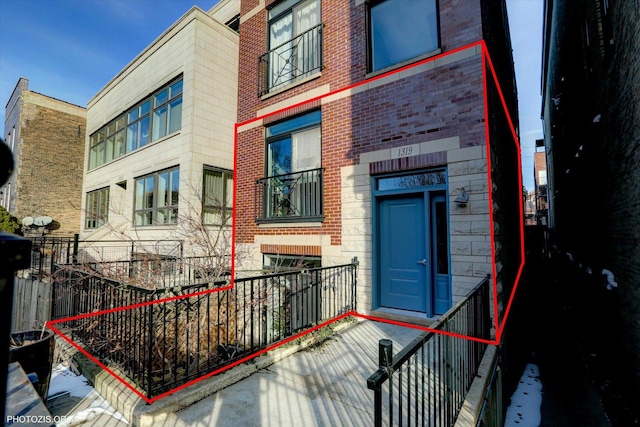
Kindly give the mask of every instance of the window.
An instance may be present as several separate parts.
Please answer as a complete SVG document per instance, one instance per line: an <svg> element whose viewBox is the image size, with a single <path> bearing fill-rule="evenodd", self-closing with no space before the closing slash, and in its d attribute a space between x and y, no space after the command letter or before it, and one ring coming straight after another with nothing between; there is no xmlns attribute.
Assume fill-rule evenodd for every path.
<svg viewBox="0 0 640 427"><path fill-rule="evenodd" d="M258 182L264 187L264 218L287 217L291 218L300 217L318 217L322 215L321 127L321 111L315 111L273 125L266 128L267 145L266 149L267 163L266 178Z"/></svg>
<svg viewBox="0 0 640 427"><path fill-rule="evenodd" d="M95 229L105 224L108 220L109 196L109 188L107 187L87 193L86 205L85 228L88 229Z"/></svg>
<svg viewBox="0 0 640 427"><path fill-rule="evenodd" d="M261 95L312 74L320 70L322 66L322 33L320 0L287 0L268 11L268 47L269 51L260 58L261 72L266 72L266 76L261 76L261 83L267 87L262 87Z"/></svg>
<svg viewBox="0 0 640 427"><path fill-rule="evenodd" d="M282 271L301 269L320 268L321 266L321 257L315 256L284 255L280 254L263 254L263 264L265 270L277 272Z"/></svg>
<svg viewBox="0 0 640 427"><path fill-rule="evenodd" d="M179 168L173 168L142 177L136 179L135 190L135 205L134 224L137 226L144 226L170 224L176 224L178 216L179 186Z"/></svg>
<svg viewBox="0 0 640 427"><path fill-rule="evenodd" d="M437 4L437 0L384 0L382 1L372 1L369 11L369 37L370 67L371 71L377 71L428 53L436 51L439 47L439 38Z"/></svg>
<svg viewBox="0 0 640 427"><path fill-rule="evenodd" d="M89 170L118 158L147 144L181 129L182 109L182 96L183 80L179 79L162 88L151 96L146 98L123 114L119 116L90 136Z"/></svg>
<svg viewBox="0 0 640 427"><path fill-rule="evenodd" d="M215 169L205 166L203 182L203 220L205 225L229 225L232 213L233 177L232 171Z"/></svg>

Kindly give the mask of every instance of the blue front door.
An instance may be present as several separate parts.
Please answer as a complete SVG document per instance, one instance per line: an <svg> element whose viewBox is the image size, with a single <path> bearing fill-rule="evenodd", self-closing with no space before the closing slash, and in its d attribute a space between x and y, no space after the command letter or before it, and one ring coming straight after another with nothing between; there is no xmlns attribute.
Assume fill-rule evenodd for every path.
<svg viewBox="0 0 640 427"><path fill-rule="evenodd" d="M426 288L428 276L426 245L425 206L423 193L418 195L387 198L381 200L379 206L379 251L380 273L380 300L382 306L392 308L422 312L427 312L429 304Z"/></svg>

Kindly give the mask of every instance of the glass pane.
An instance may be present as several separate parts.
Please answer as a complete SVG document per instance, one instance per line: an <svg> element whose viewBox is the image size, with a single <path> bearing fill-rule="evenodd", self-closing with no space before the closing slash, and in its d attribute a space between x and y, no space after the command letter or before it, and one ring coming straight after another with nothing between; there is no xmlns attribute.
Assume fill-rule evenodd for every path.
<svg viewBox="0 0 640 427"><path fill-rule="evenodd" d="M107 138L106 145L106 153L105 162L109 162L113 159L114 151L115 137L113 136L109 136L111 137Z"/></svg>
<svg viewBox="0 0 640 427"><path fill-rule="evenodd" d="M305 131L294 133L292 135L291 172L295 172L316 169L321 167L321 138L320 127L316 127Z"/></svg>
<svg viewBox="0 0 640 427"><path fill-rule="evenodd" d="M321 120L321 111L319 110L273 125L266 128L266 136L269 137L291 132L291 131L316 124L320 124Z"/></svg>
<svg viewBox="0 0 640 427"><path fill-rule="evenodd" d="M157 207L167 206L169 201L168 193L169 189L169 174L167 172L158 174L158 202Z"/></svg>
<svg viewBox="0 0 640 427"><path fill-rule="evenodd" d="M149 142L149 116L146 117L140 120L139 125L139 147L141 147L145 145Z"/></svg>
<svg viewBox="0 0 640 427"><path fill-rule="evenodd" d="M105 146L104 142L99 144L96 147L96 165L98 166L104 164L105 160L104 161L105 150Z"/></svg>
<svg viewBox="0 0 640 427"><path fill-rule="evenodd" d="M115 133L115 129L116 127L115 122L111 122L113 123L108 124L106 128L106 134L107 136L112 135Z"/></svg>
<svg viewBox="0 0 640 427"><path fill-rule="evenodd" d="M127 131L127 146L126 148L127 152L133 151L137 148L138 128L138 124L137 122L128 126Z"/></svg>
<svg viewBox="0 0 640 427"><path fill-rule="evenodd" d="M182 107L182 98L180 97L170 103L169 120L169 133L172 133L181 129Z"/></svg>
<svg viewBox="0 0 640 427"><path fill-rule="evenodd" d="M131 123L138 119L138 109L137 107L135 108L129 112L128 117L128 123Z"/></svg>
<svg viewBox="0 0 640 427"><path fill-rule="evenodd" d="M448 274L448 244L447 221L446 203L443 201L439 201L435 203L436 251L436 266L437 274Z"/></svg>
<svg viewBox="0 0 640 427"><path fill-rule="evenodd" d="M178 215L178 209L174 208L169 211L170 215L170 219L169 222L173 224L177 223Z"/></svg>
<svg viewBox="0 0 640 427"><path fill-rule="evenodd" d="M157 219L157 224L165 224L167 223L169 218L168 216L168 212L164 209L159 209L157 212L157 216L156 221Z"/></svg>
<svg viewBox="0 0 640 427"><path fill-rule="evenodd" d="M90 150L89 169L92 169L96 167L97 165L97 149L96 147L92 147Z"/></svg>
<svg viewBox="0 0 640 427"><path fill-rule="evenodd" d="M144 208L153 208L154 204L153 202L154 192L154 178L152 175L151 177L147 177L145 180L145 185Z"/></svg>
<svg viewBox="0 0 640 427"><path fill-rule="evenodd" d="M444 184L446 183L446 175L444 171L438 171L434 172L430 172L419 174L378 179L377 184L378 190L388 190L410 188Z"/></svg>
<svg viewBox="0 0 640 427"><path fill-rule="evenodd" d="M136 202L135 205L135 209L138 210L143 208L144 192L144 179L139 179L137 180L136 181L136 189L135 198Z"/></svg>
<svg viewBox="0 0 640 427"><path fill-rule="evenodd" d="M125 117L124 115L117 119L116 119L115 123L116 131L122 130L125 126Z"/></svg>
<svg viewBox="0 0 640 427"><path fill-rule="evenodd" d="M122 130L115 134L115 141L114 158L120 157L121 156L125 154L125 132L126 131Z"/></svg>
<svg viewBox="0 0 640 427"><path fill-rule="evenodd" d="M171 98L175 98L176 96L181 94L183 90L183 81L181 80L172 85L170 88L170 96Z"/></svg>
<svg viewBox="0 0 640 427"><path fill-rule="evenodd" d="M171 205L176 206L179 204L179 170L175 170L171 172Z"/></svg>
<svg viewBox="0 0 640 427"><path fill-rule="evenodd" d="M151 102L152 101L148 100L147 101L141 104L140 107L140 116L143 116L149 113L150 111L151 106Z"/></svg>
<svg viewBox="0 0 640 427"><path fill-rule="evenodd" d="M269 157L268 176L276 176L292 172L291 171L291 138L287 138L282 140L269 144Z"/></svg>
<svg viewBox="0 0 640 427"><path fill-rule="evenodd" d="M167 102L168 94L168 89L164 89L154 97L154 107L157 107Z"/></svg>
<svg viewBox="0 0 640 427"><path fill-rule="evenodd" d="M373 71L378 70L432 51L438 48L438 37L436 0L424 0L420 1L408 0L387 0L371 8L371 47L373 59Z"/></svg>
<svg viewBox="0 0 640 427"><path fill-rule="evenodd" d="M230 172L229 174L225 174L226 185L225 194L225 205L228 209L232 207L233 199L233 176Z"/></svg>
<svg viewBox="0 0 640 427"><path fill-rule="evenodd" d="M167 123L167 107L166 105L154 111L153 128L153 133L152 140L156 140L166 135Z"/></svg>

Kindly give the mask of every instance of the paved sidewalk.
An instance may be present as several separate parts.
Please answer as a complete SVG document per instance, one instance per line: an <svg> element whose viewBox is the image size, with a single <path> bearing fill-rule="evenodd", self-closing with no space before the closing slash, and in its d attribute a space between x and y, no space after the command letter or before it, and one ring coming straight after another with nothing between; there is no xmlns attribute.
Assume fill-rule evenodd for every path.
<svg viewBox="0 0 640 427"><path fill-rule="evenodd" d="M293 354L185 408L176 411L169 409L189 399L184 393L199 394L198 387L206 391L207 382L224 381L224 375L232 375L234 369L243 369L242 364L219 377L214 377L185 390L176 393L149 406L142 403L143 409L156 409L167 415L144 422L154 426L283 426L373 426L373 392L367 389L366 380L378 367L378 343L380 339L387 338L393 341L394 355L424 331L373 321L355 321L321 343ZM68 417L66 425L99 427L126 426L120 414L113 414L111 408L104 410L101 397L91 388L91 393L84 391L81 398L74 397L74 393L51 404L49 409L56 415L64 415ZM113 390L108 394L121 400L128 398Z"/></svg>
<svg viewBox="0 0 640 427"><path fill-rule="evenodd" d="M390 338L394 344L394 353L398 352L420 334L419 330L370 321L356 323L319 346L299 352L203 400L176 414L180 426L373 426L373 392L367 389L366 380L378 367L378 341L383 338Z"/></svg>

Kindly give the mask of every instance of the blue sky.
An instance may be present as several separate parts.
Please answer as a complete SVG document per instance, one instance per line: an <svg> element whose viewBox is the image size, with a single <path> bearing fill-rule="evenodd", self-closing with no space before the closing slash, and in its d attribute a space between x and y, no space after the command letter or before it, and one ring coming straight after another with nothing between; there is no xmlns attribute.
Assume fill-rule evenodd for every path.
<svg viewBox="0 0 640 427"><path fill-rule="evenodd" d="M24 77L29 80L29 89L64 101L83 106L114 76L140 52L194 4L207 11L219 0L0 0L0 126L4 129L5 106L19 78ZM540 115L540 70L543 0L507 0L518 86L524 185L531 190L533 186L533 153L536 139L542 138Z"/></svg>

